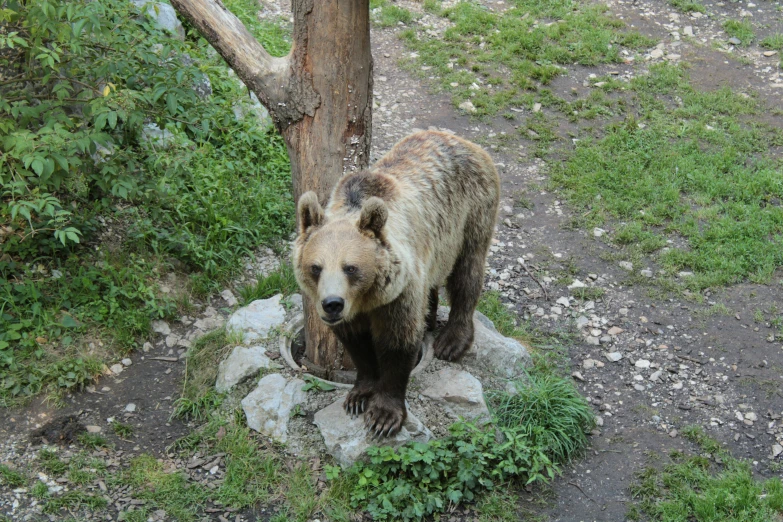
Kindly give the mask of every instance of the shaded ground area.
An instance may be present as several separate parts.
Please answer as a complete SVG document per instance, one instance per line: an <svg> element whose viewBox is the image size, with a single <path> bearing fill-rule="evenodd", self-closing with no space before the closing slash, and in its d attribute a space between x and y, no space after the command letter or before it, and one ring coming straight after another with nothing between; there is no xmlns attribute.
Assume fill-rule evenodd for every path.
<svg viewBox="0 0 783 522"><path fill-rule="evenodd" d="M494 116L472 117L430 73L433 66L423 62L399 36L410 27L420 32L443 30L447 23L415 2L397 2L422 18L417 21L374 30L375 94L373 160L414 129L444 128L482 144L491 152L501 174L504 194L486 287L499 293L544 351L553 339L568 347L565 363L600 419L586 456L569 467L546 490L520 491L515 500L519 510L480 520L510 520L528 516L552 521L625 520L634 501L629 487L647 465L660 466L673 450L699 454L700 448L681 434L688 425L700 425L736 457L748 458L757 477L781 477L781 455L774 448L783 442L783 271L778 269L755 281L725 286L688 287L687 274L665 272L656 253L633 249L640 237L624 242L617 238L627 223L610 217L598 227L584 218L587 212L567 203L567 195L551 182L550 174L579 139L602 136L606 128L628 116L615 103L625 97L622 91L608 91L607 109L593 118L571 118L555 106L526 97L527 104L507 105ZM569 66L546 87L559 98L584 98L601 89L597 81L638 78L655 63L684 64L694 89L712 91L723 87L757 98L764 110L752 117L774 129L783 129L781 57L759 44L783 27L780 2L706 4L688 13L661 1L619 2L609 2L610 12L656 43L625 62ZM196 466L177 460L170 445L196 427L170 418L185 368L180 349L168 346L165 337L157 336L150 352L136 354L121 374L104 378L86 392L65 398L62 409L41 400L20 411L0 411L1 461L26 466L35 452L27 437L50 421L72 416L66 431L82 431L75 426L97 426L115 448L94 450L93 455L111 468L147 452L171 467L198 471L205 483L213 482L208 470L221 465L218 454L203 455ZM215 520L267 520L274 501L251 512L232 513L215 506L204 517ZM733 46L724 27L726 20L745 20L755 34ZM461 508L440 520L479 520L481 513ZM109 492L118 507L132 502L127 490L114 489ZM112 429L109 417L132 427L132 435L123 436ZM17 513L13 494L3 495L0 510ZM681 235L660 233L672 248L686 244ZM500 13L509 7L505 2L483 1L488 10ZM766 154L779 160L782 144L771 141ZM224 312L228 304L217 298L205 303ZM183 339L187 337L187 326L176 327ZM538 285L546 286L548 300ZM780 207L780 199L768 203Z"/></svg>

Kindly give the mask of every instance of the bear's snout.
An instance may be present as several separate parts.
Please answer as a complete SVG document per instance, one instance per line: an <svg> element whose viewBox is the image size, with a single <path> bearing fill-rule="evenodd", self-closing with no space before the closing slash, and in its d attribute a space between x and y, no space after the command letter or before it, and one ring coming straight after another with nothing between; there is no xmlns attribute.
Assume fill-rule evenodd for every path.
<svg viewBox="0 0 783 522"><path fill-rule="evenodd" d="M344 307L345 302L343 298L336 296L329 296L322 300L322 307L327 317L322 318L327 322L335 322L339 320Z"/></svg>

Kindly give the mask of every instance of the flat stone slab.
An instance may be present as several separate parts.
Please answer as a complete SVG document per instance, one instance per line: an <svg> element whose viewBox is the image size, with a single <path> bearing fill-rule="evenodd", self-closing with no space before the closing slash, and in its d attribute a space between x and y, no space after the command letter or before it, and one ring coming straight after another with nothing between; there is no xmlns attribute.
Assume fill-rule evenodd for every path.
<svg viewBox="0 0 783 522"><path fill-rule="evenodd" d="M469 372L449 367L441 370L427 379L429 385L421 394L441 405L444 409L455 417L462 417L468 420L489 419L489 412L483 394L483 388L481 382Z"/></svg>
<svg viewBox="0 0 783 522"><path fill-rule="evenodd" d="M227 332L241 334L244 343L251 343L268 338L274 329L281 327L285 320L285 311L281 303L282 294L279 294L267 299L254 301L247 306L239 309L230 316L226 326Z"/></svg>
<svg viewBox="0 0 783 522"><path fill-rule="evenodd" d="M280 374L271 374L262 378L256 388L240 402L246 415L248 427L283 443L287 442L287 430L290 414L295 405L300 404L306 400L306 392L301 390L306 383L300 379L294 379L288 380Z"/></svg>
<svg viewBox="0 0 783 522"><path fill-rule="evenodd" d="M225 393L238 384L255 375L263 368L280 368L280 365L274 362L266 356L265 349L264 345L240 346L235 347L229 356L220 363L215 387L218 392Z"/></svg>
<svg viewBox="0 0 783 522"><path fill-rule="evenodd" d="M423 442L429 441L433 436L429 429L425 426L409 411L405 422L400 432L396 436L374 440L365 428L363 414L352 419L343 409L344 395L335 402L315 414L314 421L322 435L329 454L344 467L348 467L361 458L370 446L391 446L395 448L399 447L410 441Z"/></svg>

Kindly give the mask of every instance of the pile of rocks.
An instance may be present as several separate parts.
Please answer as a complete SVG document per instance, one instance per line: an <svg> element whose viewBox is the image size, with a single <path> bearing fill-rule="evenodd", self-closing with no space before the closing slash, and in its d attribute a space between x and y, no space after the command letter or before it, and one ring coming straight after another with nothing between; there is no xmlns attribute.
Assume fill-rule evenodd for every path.
<svg viewBox="0 0 783 522"><path fill-rule="evenodd" d="M312 379L299 371L280 363L280 336L292 337L294 325L301 324L301 299L296 296L286 299L287 311L281 294L268 299L255 301L233 313L225 324L229 334L241 339L244 344L235 347L220 365L216 385L218 391L231 393L240 403L245 413L249 427L287 446L290 452L312 454L328 452L342 465L348 466L361 457L369 447L378 443L365 430L362 417L352 418L344 412L342 405L348 386L337 386L331 391L318 391L302 379ZM424 442L447 433L448 426L460 418L480 422L490 418L483 392L485 386L501 389L509 388L510 379L517 378L530 357L525 346L498 333L489 319L477 312L474 318L476 332L474 345L458 364L433 360L411 379L408 394L408 418L403 428L396 436L382 441L384 445L399 446L411 441ZM442 306L438 313L442 320L447 320L449 309ZM247 388L248 381L257 377L262 374L256 385Z"/></svg>

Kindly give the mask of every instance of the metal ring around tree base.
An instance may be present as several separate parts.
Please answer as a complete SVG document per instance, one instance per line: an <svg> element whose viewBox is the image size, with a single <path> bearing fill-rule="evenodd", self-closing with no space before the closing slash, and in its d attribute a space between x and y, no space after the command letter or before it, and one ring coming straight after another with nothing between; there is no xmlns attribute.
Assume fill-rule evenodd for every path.
<svg viewBox="0 0 783 522"><path fill-rule="evenodd" d="M281 356L292 369L302 372L303 370L296 362L293 357L292 350L293 341L304 327L304 318L301 313L290 322L288 327L284 334L280 336L279 344L279 348ZM417 365L411 372L411 376L416 375L425 369L430 363L433 357L433 351L432 347L434 338L430 333L426 333L422 343L422 352L421 357ZM340 389L351 389L353 384L340 383L327 380L305 372L304 374Z"/></svg>

